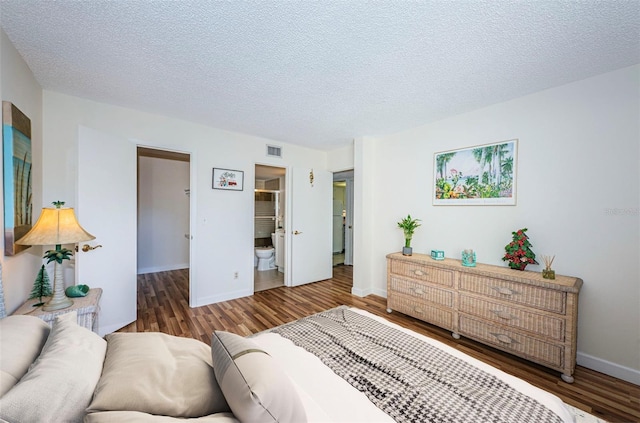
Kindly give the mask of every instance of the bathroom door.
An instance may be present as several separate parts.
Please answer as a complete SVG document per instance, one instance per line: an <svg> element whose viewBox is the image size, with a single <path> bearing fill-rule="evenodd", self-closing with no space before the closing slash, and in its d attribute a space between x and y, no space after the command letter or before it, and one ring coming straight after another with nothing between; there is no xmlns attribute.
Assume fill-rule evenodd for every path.
<svg viewBox="0 0 640 423"><path fill-rule="evenodd" d="M291 248L291 285L295 286L331 278L332 274L332 205L333 175L329 172L321 170L313 170L309 168L292 168L291 207L291 223L289 236Z"/></svg>
<svg viewBox="0 0 640 423"><path fill-rule="evenodd" d="M75 253L76 267L76 284L86 284L92 288L99 287L103 289L100 305L101 310L99 324L100 335L110 333L136 320L136 231L136 171L136 145L129 140L80 126L78 135L77 200L76 210L80 224L97 238L87 244L102 247L86 252L80 251Z"/></svg>

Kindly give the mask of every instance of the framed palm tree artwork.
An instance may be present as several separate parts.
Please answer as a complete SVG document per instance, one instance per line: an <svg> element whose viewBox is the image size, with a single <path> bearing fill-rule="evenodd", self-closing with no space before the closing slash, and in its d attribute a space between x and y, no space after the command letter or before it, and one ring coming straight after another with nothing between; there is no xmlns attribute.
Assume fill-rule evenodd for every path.
<svg viewBox="0 0 640 423"><path fill-rule="evenodd" d="M2 134L3 142L3 158L4 226L5 256L12 256L29 247L15 244L14 242L19 239L31 229L32 223L32 197L31 124L30 119L19 110L16 106L9 102L2 101L2 110L3 130Z"/></svg>
<svg viewBox="0 0 640 423"><path fill-rule="evenodd" d="M517 155L518 139L494 143L435 153L434 158L434 172L433 205L516 205L516 193Z"/></svg>

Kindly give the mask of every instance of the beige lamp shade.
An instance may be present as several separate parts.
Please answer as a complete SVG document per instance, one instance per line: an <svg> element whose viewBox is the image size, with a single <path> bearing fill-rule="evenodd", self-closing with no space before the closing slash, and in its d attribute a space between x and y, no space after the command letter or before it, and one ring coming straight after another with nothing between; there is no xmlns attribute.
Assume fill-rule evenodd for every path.
<svg viewBox="0 0 640 423"><path fill-rule="evenodd" d="M17 241L16 244L25 245L53 245L70 244L85 241L93 240L95 237L83 229L77 221L73 208L43 208L40 216L36 223L28 233Z"/></svg>

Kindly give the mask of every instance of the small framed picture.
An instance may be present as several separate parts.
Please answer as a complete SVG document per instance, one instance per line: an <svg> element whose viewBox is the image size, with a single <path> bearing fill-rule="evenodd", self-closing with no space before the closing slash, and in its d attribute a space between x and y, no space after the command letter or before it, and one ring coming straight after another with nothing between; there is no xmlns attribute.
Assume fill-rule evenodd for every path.
<svg viewBox="0 0 640 423"><path fill-rule="evenodd" d="M244 182L244 171L225 169L217 168L213 168L212 187L214 189L242 191Z"/></svg>

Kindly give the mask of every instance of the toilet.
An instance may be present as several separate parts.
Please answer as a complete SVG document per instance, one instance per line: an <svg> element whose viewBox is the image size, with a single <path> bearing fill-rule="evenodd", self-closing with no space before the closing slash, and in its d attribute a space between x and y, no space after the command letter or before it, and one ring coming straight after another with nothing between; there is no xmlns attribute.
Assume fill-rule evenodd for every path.
<svg viewBox="0 0 640 423"><path fill-rule="evenodd" d="M274 247L255 247L255 254L257 258L257 270L262 271L274 269L276 268L275 261L275 251Z"/></svg>
<svg viewBox="0 0 640 423"><path fill-rule="evenodd" d="M255 247L255 257L257 261L257 271L263 271L275 269L277 268L275 260L275 249L272 245L268 247ZM274 239L276 234L272 234L272 242Z"/></svg>

